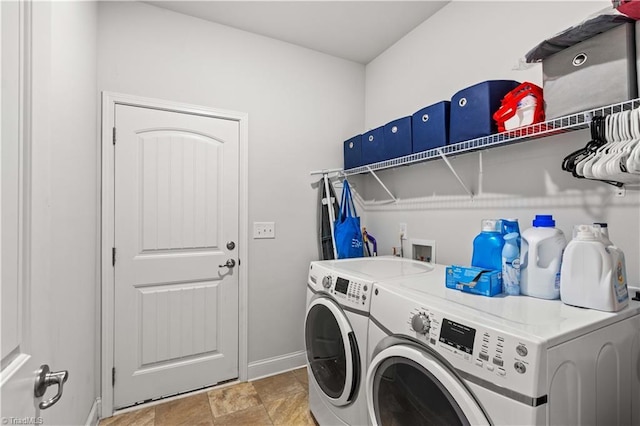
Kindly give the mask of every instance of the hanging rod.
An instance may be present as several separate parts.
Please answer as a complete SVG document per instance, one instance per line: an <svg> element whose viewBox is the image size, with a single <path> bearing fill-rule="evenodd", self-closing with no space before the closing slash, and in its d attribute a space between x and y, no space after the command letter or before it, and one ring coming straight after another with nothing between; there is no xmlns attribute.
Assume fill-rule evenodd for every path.
<svg viewBox="0 0 640 426"><path fill-rule="evenodd" d="M311 170L310 175L322 175L336 173L340 174L344 171L343 170L342 168L335 168L333 169L327 169L312 171Z"/></svg>

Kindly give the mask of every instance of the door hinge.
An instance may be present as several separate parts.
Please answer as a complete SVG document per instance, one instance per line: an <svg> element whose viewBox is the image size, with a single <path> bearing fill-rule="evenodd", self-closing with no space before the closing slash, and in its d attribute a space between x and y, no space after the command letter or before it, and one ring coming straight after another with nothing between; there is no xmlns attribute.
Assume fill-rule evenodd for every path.
<svg viewBox="0 0 640 426"><path fill-rule="evenodd" d="M116 371L115 367L112 367L112 386L116 385L115 384L115 379Z"/></svg>
<svg viewBox="0 0 640 426"><path fill-rule="evenodd" d="M117 128L113 127L112 132L112 140L114 146L116 143L116 129Z"/></svg>
<svg viewBox="0 0 640 426"><path fill-rule="evenodd" d="M116 249L114 246L112 249L112 266L115 266L116 260Z"/></svg>
<svg viewBox="0 0 640 426"><path fill-rule="evenodd" d="M241 259L238 259L238 266L242 265L241 264Z"/></svg>

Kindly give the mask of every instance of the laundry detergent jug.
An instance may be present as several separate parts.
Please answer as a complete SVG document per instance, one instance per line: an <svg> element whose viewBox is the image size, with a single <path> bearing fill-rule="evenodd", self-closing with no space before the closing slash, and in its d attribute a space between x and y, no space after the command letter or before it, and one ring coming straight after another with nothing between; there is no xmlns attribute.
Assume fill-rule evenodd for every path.
<svg viewBox="0 0 640 426"><path fill-rule="evenodd" d="M501 224L500 220L488 219L482 220L482 230L480 234L476 236L473 242L472 266L485 269L502 271L502 251L504 244L504 240L501 231Z"/></svg>
<svg viewBox="0 0 640 426"><path fill-rule="evenodd" d="M561 300L565 303L570 305L610 312L617 312L628 305L628 294L624 261L624 255L620 249L609 243L608 238L602 234L600 226L580 225L574 229L574 237L568 244L564 253L561 277Z"/></svg>
<svg viewBox="0 0 640 426"><path fill-rule="evenodd" d="M546 299L558 299L560 295L560 273L563 251L566 245L566 240L563 232L555 227L555 221L551 215L537 215L532 223L533 227L526 230L522 233L521 245L520 270L521 274L520 289L521 294Z"/></svg>

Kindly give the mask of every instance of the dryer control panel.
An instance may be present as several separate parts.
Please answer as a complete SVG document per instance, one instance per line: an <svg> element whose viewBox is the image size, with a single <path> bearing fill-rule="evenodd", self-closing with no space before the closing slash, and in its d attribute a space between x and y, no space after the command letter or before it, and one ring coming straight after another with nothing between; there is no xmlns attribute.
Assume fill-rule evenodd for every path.
<svg viewBox="0 0 640 426"><path fill-rule="evenodd" d="M343 306L348 306L361 311L369 311L372 283L343 275L338 275L334 273L326 272L322 276L321 281L323 289L330 294Z"/></svg>
<svg viewBox="0 0 640 426"><path fill-rule="evenodd" d="M340 276L335 276L335 282L329 291L338 300L342 303L347 302L354 305L359 308L361 308L367 304L367 293L370 286L358 280L345 278Z"/></svg>

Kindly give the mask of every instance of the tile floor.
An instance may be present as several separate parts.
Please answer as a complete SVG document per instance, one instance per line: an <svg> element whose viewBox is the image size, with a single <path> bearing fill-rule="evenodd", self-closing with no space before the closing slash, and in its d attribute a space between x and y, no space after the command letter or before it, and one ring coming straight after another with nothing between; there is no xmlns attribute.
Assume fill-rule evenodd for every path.
<svg viewBox="0 0 640 426"><path fill-rule="evenodd" d="M308 380L306 367L252 382L235 384L148 407L101 420L98 426L167 426L190 425L249 425L253 426L270 425L312 426L317 425L309 412L308 403Z"/></svg>

